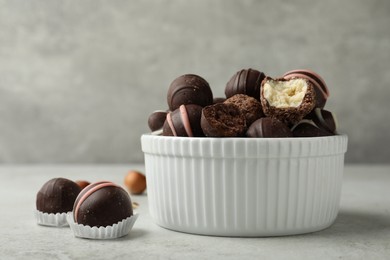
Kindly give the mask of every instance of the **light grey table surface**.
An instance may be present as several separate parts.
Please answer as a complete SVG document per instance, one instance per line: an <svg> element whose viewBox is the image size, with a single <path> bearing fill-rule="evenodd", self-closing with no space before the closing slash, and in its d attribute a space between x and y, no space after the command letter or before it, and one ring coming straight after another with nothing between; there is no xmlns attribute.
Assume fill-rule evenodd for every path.
<svg viewBox="0 0 390 260"><path fill-rule="evenodd" d="M203 236L181 233L165 229L154 224L148 212L147 195L131 196L132 200L139 203L138 211L140 215L129 235L120 239L100 241L75 238L69 228L51 228L37 225L33 213L36 193L47 180L54 177L65 177L73 180L84 179L89 181L110 180L123 185L123 179L129 169L145 170L143 165L74 165L64 166L60 165L48 166L36 165L38 166L0 166L0 204L1 208L0 221L0 259L390 259L390 166L377 166L355 165L345 167L340 212L334 224L328 229L311 234L283 237L255 238L236 238Z"/></svg>

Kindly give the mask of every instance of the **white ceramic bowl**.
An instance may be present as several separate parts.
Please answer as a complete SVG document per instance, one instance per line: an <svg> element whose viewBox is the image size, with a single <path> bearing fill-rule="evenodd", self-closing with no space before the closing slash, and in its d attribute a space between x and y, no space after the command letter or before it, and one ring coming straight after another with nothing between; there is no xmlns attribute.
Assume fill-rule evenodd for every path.
<svg viewBox="0 0 390 260"><path fill-rule="evenodd" d="M347 148L347 135L307 138L204 138L170 137L146 134L141 137L142 149L145 155L145 162L150 214L158 225L173 230L198 234L224 236L276 236L298 234L317 231L329 227L334 221L338 213L344 163L344 154Z"/></svg>

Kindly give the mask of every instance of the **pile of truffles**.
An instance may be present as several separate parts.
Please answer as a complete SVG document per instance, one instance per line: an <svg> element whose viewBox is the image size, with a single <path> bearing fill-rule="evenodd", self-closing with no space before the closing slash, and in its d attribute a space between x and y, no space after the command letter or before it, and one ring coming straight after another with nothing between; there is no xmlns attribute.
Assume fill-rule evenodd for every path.
<svg viewBox="0 0 390 260"><path fill-rule="evenodd" d="M226 98L213 98L213 93L207 81L198 75L190 74L183 75L175 79L171 84L168 90L167 97L168 111L159 110L152 113L148 119L148 124L153 134L168 136L198 137L314 137L336 135L336 123L335 116L324 108L329 95L329 91L322 77L313 71L300 69L290 71L278 78L272 78L257 70L251 69L243 69L234 74L232 78L227 82L225 90Z"/></svg>

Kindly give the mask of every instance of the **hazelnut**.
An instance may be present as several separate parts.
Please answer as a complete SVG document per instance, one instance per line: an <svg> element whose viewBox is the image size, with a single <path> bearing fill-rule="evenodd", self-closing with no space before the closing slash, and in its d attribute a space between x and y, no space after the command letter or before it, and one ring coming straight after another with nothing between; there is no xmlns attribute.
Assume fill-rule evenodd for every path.
<svg viewBox="0 0 390 260"><path fill-rule="evenodd" d="M90 183L90 182L83 180L79 180L75 182L77 183L76 184L82 189L83 189L89 185Z"/></svg>
<svg viewBox="0 0 390 260"><path fill-rule="evenodd" d="M143 193L146 188L146 180L145 176L141 173L137 171L131 170L133 171L129 171L125 177L124 182L125 185L131 194L139 194Z"/></svg>

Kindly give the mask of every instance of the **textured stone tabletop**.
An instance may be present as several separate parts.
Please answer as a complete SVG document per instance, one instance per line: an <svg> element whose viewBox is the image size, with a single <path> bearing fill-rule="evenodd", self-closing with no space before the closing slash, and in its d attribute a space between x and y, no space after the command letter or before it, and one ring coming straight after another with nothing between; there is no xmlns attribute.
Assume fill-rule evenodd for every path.
<svg viewBox="0 0 390 260"><path fill-rule="evenodd" d="M283 237L257 238L235 238L192 235L168 230L154 224L148 213L147 195L132 196L132 200L139 203L138 211L140 215L130 234L120 239L101 241L75 238L69 228L54 228L38 226L35 221L33 213L36 193L47 180L56 177L63 177L75 180L84 179L89 181L108 180L121 184L127 171L131 169L144 170L143 165L109 165L59 166L0 166L0 203L1 207L0 224L0 259L390 259L390 166L346 166L345 171L340 212L334 224L329 228L319 232L303 235Z"/></svg>

